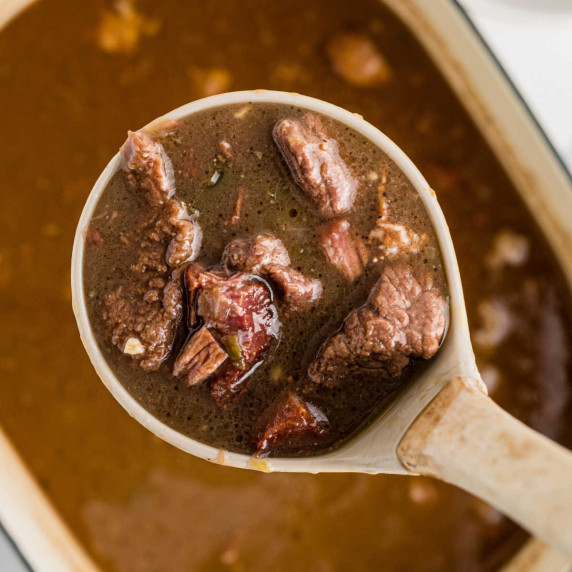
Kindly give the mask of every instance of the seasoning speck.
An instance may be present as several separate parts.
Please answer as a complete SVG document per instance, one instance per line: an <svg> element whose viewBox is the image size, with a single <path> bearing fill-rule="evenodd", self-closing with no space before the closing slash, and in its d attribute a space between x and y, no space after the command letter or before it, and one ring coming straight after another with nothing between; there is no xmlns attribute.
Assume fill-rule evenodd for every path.
<svg viewBox="0 0 572 572"><path fill-rule="evenodd" d="M145 349L141 342L138 338L132 337L127 339L124 347L123 352L128 355L140 355L144 353Z"/></svg>

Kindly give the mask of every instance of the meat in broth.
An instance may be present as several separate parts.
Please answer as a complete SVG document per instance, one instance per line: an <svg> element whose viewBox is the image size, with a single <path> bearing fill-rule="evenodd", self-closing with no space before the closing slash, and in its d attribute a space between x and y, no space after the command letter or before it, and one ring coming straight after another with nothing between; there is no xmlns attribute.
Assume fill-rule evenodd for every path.
<svg viewBox="0 0 572 572"><path fill-rule="evenodd" d="M249 103L200 112L169 126L166 134L130 133L120 152L121 168L101 196L86 236L85 281L90 317L98 343L121 382L143 406L174 429L206 443L235 452L280 455L308 455L335 448L360 430L441 346L447 324L447 291L437 241L420 197L396 165L368 139L335 120L286 105Z"/></svg>

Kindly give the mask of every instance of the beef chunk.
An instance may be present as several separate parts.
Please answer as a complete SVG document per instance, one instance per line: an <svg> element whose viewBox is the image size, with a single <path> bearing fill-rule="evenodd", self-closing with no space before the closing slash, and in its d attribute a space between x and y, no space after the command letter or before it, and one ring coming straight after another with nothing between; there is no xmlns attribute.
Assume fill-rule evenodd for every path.
<svg viewBox="0 0 572 572"><path fill-rule="evenodd" d="M127 186L134 192L145 197L148 207L132 229L120 237L125 245L137 245L137 250L133 262L127 270L128 278L123 286L106 294L103 318L111 332L112 342L133 359L145 370L156 370L170 353L177 327L181 320L183 308L182 279L182 264L195 258L199 252L202 234L198 222L188 215L186 208L172 197L174 190L171 164L162 147L143 132L130 133L120 152L121 160ZM169 266L173 269L169 278Z"/></svg>
<svg viewBox="0 0 572 572"><path fill-rule="evenodd" d="M351 281L354 281L362 272L368 261L368 254L365 246L360 238L351 234L349 221L343 220L336 220L321 227L318 233L318 241L330 264L331 264Z"/></svg>
<svg viewBox="0 0 572 572"><path fill-rule="evenodd" d="M410 267L399 264L385 266L380 279L372 291L366 304L348 315L339 331L333 335L323 344L309 370L309 376L312 381L335 387L344 377L359 374L371 375L373 379L390 379L399 377L412 358L429 359L437 352L445 330L448 313L447 302L432 282L431 276L427 271L415 276Z"/></svg>
<svg viewBox="0 0 572 572"><path fill-rule="evenodd" d="M170 215L168 220L171 227L171 234L175 233L167 248L166 259L169 266L174 267L195 260L199 254L202 241L202 229L196 220L188 214L186 207L171 199L169 206Z"/></svg>
<svg viewBox="0 0 572 572"><path fill-rule="evenodd" d="M179 355L174 366L173 372L174 376L187 375L187 386L198 384L210 377L228 357L226 353L205 326L196 331L186 343Z"/></svg>
<svg viewBox="0 0 572 572"><path fill-rule="evenodd" d="M194 221L190 220L180 219L173 224L177 229L176 234L170 242L166 253L167 261L170 267L175 267L195 259L198 252L197 243L200 243L200 235L197 231L197 226Z"/></svg>
<svg viewBox="0 0 572 572"><path fill-rule="evenodd" d="M386 60L371 39L366 34L350 31L346 31L334 35L326 45L327 53L334 72L351 85L363 88L374 87L388 82L392 79L393 73Z"/></svg>
<svg viewBox="0 0 572 572"><path fill-rule="evenodd" d="M170 240L167 248L166 261L173 268L181 264L195 259L199 254L202 238L201 228L195 218L188 215L186 207L172 198L175 193L173 167L162 146L154 141L144 132L134 132L128 131L128 138L120 150L121 162L128 188L135 192L144 196L152 208L145 224L147 228L143 234L139 228L139 235L143 235L143 249L151 242L162 243L166 240ZM153 248L156 257L159 249Z"/></svg>
<svg viewBox="0 0 572 572"><path fill-rule="evenodd" d="M167 317L178 322L179 322L183 312L183 270L180 266L172 272L169 280L163 282L163 308L165 311ZM155 280L164 280L159 278L157 279L151 279L150 284Z"/></svg>
<svg viewBox="0 0 572 572"><path fill-rule="evenodd" d="M151 298L140 292L137 284L126 285L108 293L105 298L104 319L112 331L112 343L133 359L139 362L141 368L148 371L156 371L169 354L177 328L182 318L182 280L180 270L175 270L163 288L155 290L157 295Z"/></svg>
<svg viewBox="0 0 572 572"><path fill-rule="evenodd" d="M289 266L291 262L288 252L282 241L270 234L259 234L253 238L241 239L236 239L228 244L223 254L223 263L242 272L249 272L255 274L259 274L264 273L266 268L271 265Z"/></svg>
<svg viewBox="0 0 572 572"><path fill-rule="evenodd" d="M162 145L153 141L148 135L141 131L135 132L129 131L127 140L120 149L121 162L125 175L127 186L137 192L142 192L151 206L159 206L172 197L175 191L174 183L173 168L170 160L165 153Z"/></svg>
<svg viewBox="0 0 572 572"><path fill-rule="evenodd" d="M187 302L188 327L191 329L195 329L199 324L200 320L196 310L196 299L202 287L202 283L206 282L206 277L204 276L207 272L200 264L194 263L188 265L184 273L184 280Z"/></svg>
<svg viewBox="0 0 572 572"><path fill-rule="evenodd" d="M237 273L227 277L214 272L210 272L200 275L201 290L199 293L196 306L198 314L209 328L214 328L225 336L242 336L242 332L248 331L247 339L243 342L249 346L254 344L256 336L259 332L272 334L276 333L277 321L276 313L272 305L270 294L265 284L257 277L241 273ZM247 351L247 346L243 345L243 350Z"/></svg>
<svg viewBox="0 0 572 572"><path fill-rule="evenodd" d="M375 228L371 232L369 236L369 240L375 240L380 242L383 255L388 258L394 258L401 254L416 253L428 242L429 238L426 233L418 233L401 224L386 222L378 220Z"/></svg>
<svg viewBox="0 0 572 572"><path fill-rule="evenodd" d="M228 244L223 254L223 262L226 266L265 277L277 285L287 306L294 311L300 311L313 305L321 296L323 289L320 281L306 277L290 267L290 257L282 241L270 234L261 234L251 238L234 240Z"/></svg>
<svg viewBox="0 0 572 572"><path fill-rule="evenodd" d="M284 301L291 311L300 311L314 305L321 297L323 290L321 280L308 278L301 273L289 267L277 265L271 265L266 268L268 278L276 284L280 290Z"/></svg>
<svg viewBox="0 0 572 572"><path fill-rule="evenodd" d="M228 357L229 363L215 373L211 387L214 398L220 398L219 404L223 407L229 402L229 393L233 396L240 394L239 388L246 379L248 373L259 360L274 338L278 338L281 325L271 299L271 295L265 283L258 277L240 272L230 275L220 271L206 271L197 264L190 264L185 271L185 283L188 297L189 319L189 327L196 328L201 322ZM184 361L184 355L179 358Z"/></svg>
<svg viewBox="0 0 572 572"><path fill-rule="evenodd" d="M318 117L308 112L300 119L284 119L277 122L273 130L273 137L296 183L315 203L321 214L327 219L348 211L352 208L357 193L357 182L339 153L336 139L328 138Z"/></svg>
<svg viewBox="0 0 572 572"><path fill-rule="evenodd" d="M315 406L302 400L292 393L288 393L286 397L278 406L270 422L265 429L263 434L258 443L257 450L258 455L266 453L273 448L283 446L294 445L299 442L301 437L310 435L319 436L327 431L328 421L325 415Z"/></svg>

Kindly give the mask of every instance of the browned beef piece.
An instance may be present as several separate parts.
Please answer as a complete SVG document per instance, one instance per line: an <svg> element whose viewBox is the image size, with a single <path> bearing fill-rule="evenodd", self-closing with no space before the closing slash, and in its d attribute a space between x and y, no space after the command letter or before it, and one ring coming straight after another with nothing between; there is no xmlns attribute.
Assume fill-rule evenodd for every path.
<svg viewBox="0 0 572 572"><path fill-rule="evenodd" d="M296 311L302 310L311 306L319 299L322 293L322 285L319 280L309 278L290 267L290 257L282 241L270 234L261 234L254 237L245 239L236 239L228 244L223 254L223 262L226 266L265 277L274 282L279 288L284 301L291 310Z"/></svg>
<svg viewBox="0 0 572 572"><path fill-rule="evenodd" d="M194 260L199 253L202 239L202 232L199 224L188 215L185 208L172 199L156 211L149 212L125 239L139 245L136 261L130 266L133 272L144 274L152 271L163 274L167 272L168 267L175 268L186 262Z"/></svg>
<svg viewBox="0 0 572 572"><path fill-rule="evenodd" d="M137 280L144 276L151 278L152 275L164 277L168 270L168 266L165 257L167 246L171 238L170 226L168 223L158 211L154 210L145 214L138 223L131 231L124 234L126 243L137 245L137 256L130 268L133 274L133 279Z"/></svg>
<svg viewBox="0 0 572 572"><path fill-rule="evenodd" d="M202 229L196 220L188 214L187 209L175 200L171 200L169 206L170 215L168 220L171 227L171 234L174 234L167 248L166 259L169 266L174 267L195 260L199 254L202 241Z"/></svg>
<svg viewBox="0 0 572 572"><path fill-rule="evenodd" d="M180 321L183 311L183 268L179 267L172 272L170 277L165 284L163 288L163 306L167 316L171 319Z"/></svg>
<svg viewBox="0 0 572 572"><path fill-rule="evenodd" d="M357 193L357 182L347 165L340 156L336 139L328 138L318 117L307 112L301 119L289 118L278 121L273 130L273 137L296 183L315 203L321 214L325 217L330 218L348 211L352 208Z"/></svg>
<svg viewBox="0 0 572 572"><path fill-rule="evenodd" d="M145 197L148 203L148 209L131 231L120 238L128 245L137 244L137 256L128 270L129 279L124 286L108 294L105 300L104 320L109 326L114 344L139 363L141 368L147 370L156 370L170 353L176 330L182 318L182 273L181 264L193 259L198 255L202 234L199 224L189 216L184 206L172 198L174 191L170 162L161 145L153 141L147 134L140 132L129 132L129 137L121 149L121 159L127 185L132 191ZM169 277L169 267L174 269Z"/></svg>
<svg viewBox="0 0 572 572"><path fill-rule="evenodd" d="M148 243L169 241L166 254L160 253L163 259L173 268L185 262L192 261L198 256L202 239L201 225L188 214L185 206L172 198L175 193L173 167L161 144L154 142L145 132L128 132L127 139L120 151L122 166L128 187L133 191L144 196L152 207L145 225L147 229L143 234L139 227L138 234L144 238L142 247L146 247Z"/></svg>
<svg viewBox="0 0 572 572"><path fill-rule="evenodd" d="M223 254L223 264L240 271L256 274L260 274L265 272L266 267L273 264L284 266L289 266L291 262L288 252L282 241L270 234L263 233L251 238L244 239L240 238L232 241L227 245Z"/></svg>
<svg viewBox="0 0 572 572"><path fill-rule="evenodd" d="M127 139L120 150L120 156L128 187L137 192L142 192L152 206L159 206L172 197L175 191L172 165L162 146L151 139L148 135L141 131L133 132L129 130Z"/></svg>
<svg viewBox="0 0 572 572"><path fill-rule="evenodd" d="M350 281L354 281L362 272L368 261L368 254L365 246L360 236L354 236L350 229L350 223L345 220L337 220L326 224L321 227L318 232L318 241L330 264L347 277Z"/></svg>
<svg viewBox="0 0 572 572"><path fill-rule="evenodd" d="M196 328L199 324L200 319L199 318L196 311L196 299L202 288L202 284L205 280L204 274L207 272L199 263L194 263L188 265L184 274L184 282L187 301L187 306L188 326L191 330Z"/></svg>
<svg viewBox="0 0 572 572"><path fill-rule="evenodd" d="M222 342L227 349L234 365L239 369L248 370L250 365L255 362L262 351L267 348L272 337L277 337L280 325L266 285L260 280L250 275L238 273L226 279L214 279L211 272L203 282L197 301L197 311L207 327L214 329L221 335Z"/></svg>
<svg viewBox="0 0 572 572"><path fill-rule="evenodd" d="M281 325L271 299L271 295L265 283L255 276L239 272L231 275L221 271L206 271L197 264L190 264L185 271L185 283L188 297L189 319L189 326L194 329L201 322L229 357L229 363L214 373L211 389L215 399L221 398L220 407L225 407L230 400L228 394L234 396L238 394L242 379L246 379L248 371L257 363L274 338L278 338Z"/></svg>
<svg viewBox="0 0 572 572"><path fill-rule="evenodd" d="M445 330L448 314L447 302L441 292L433 285L430 273L424 271L414 275L410 267L400 264L385 266L380 279L371 292L368 302L348 315L339 331L330 337L321 347L316 358L309 368L309 376L312 381L332 387L343 381L344 377L365 373L375 379L389 379L399 377L412 358L429 359L437 352Z"/></svg>
<svg viewBox="0 0 572 572"><path fill-rule="evenodd" d="M112 331L112 343L118 347L127 355L139 362L141 368L148 371L156 371L169 354L177 328L182 318L183 309L182 302L182 284L181 271L178 269L173 272L171 277L162 288L152 288L144 294L140 293L136 285L121 287L107 294L105 301L104 319L109 325ZM150 291L156 294L148 297Z"/></svg>
<svg viewBox="0 0 572 572"><path fill-rule="evenodd" d="M274 282L280 290L284 301L290 310L295 311L300 311L310 307L316 303L321 297L323 290L321 280L308 278L301 273L289 267L277 265L271 265L266 268L268 278Z"/></svg>
<svg viewBox="0 0 572 572"><path fill-rule="evenodd" d="M226 353L204 325L188 340L178 356L174 366L173 372L174 376L187 375L187 386L198 384L210 377L228 357Z"/></svg>
<svg viewBox="0 0 572 572"><path fill-rule="evenodd" d="M288 393L285 399L281 402L259 441L257 447L257 455L269 452L273 448L297 444L300 437L311 435L318 436L324 434L328 427L328 421L325 415L315 406L302 400L292 393Z"/></svg>

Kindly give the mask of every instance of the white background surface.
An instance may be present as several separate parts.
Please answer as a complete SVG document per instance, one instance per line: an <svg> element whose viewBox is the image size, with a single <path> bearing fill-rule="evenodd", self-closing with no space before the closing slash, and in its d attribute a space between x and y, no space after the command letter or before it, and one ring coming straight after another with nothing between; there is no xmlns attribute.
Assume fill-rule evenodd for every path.
<svg viewBox="0 0 572 572"><path fill-rule="evenodd" d="M510 76L571 171L572 167L572 0L461 0L481 33Z"/></svg>
<svg viewBox="0 0 572 572"><path fill-rule="evenodd" d="M499 59L572 172L572 0L461 0L471 15L476 25ZM0 531L0 572L23 572L27 570Z"/></svg>

